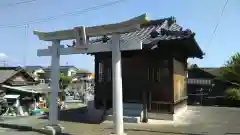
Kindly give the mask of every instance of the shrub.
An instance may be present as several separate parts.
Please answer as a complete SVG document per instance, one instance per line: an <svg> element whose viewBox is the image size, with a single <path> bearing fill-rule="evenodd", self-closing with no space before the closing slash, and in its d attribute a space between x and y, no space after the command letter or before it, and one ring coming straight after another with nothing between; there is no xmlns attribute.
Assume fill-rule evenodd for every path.
<svg viewBox="0 0 240 135"><path fill-rule="evenodd" d="M238 88L232 88L227 90L226 89L225 96L227 100L237 101L240 100L240 89Z"/></svg>

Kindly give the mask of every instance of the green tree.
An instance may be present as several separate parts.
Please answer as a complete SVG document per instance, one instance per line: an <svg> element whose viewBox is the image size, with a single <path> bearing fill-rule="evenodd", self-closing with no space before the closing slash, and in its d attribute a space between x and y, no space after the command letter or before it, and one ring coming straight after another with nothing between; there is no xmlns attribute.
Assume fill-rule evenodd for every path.
<svg viewBox="0 0 240 135"><path fill-rule="evenodd" d="M59 86L61 90L63 90L68 87L69 83L70 84L72 80L72 78L68 76L65 76L62 72L60 75L60 80L59 85L61 86Z"/></svg>
<svg viewBox="0 0 240 135"><path fill-rule="evenodd" d="M60 74L60 78L59 82L60 80L59 85L61 86L59 86L61 90L61 91L60 95L59 95L62 101L64 101L66 97L66 93L64 91L68 86L71 82L72 81L72 77L66 76L62 73Z"/></svg>
<svg viewBox="0 0 240 135"><path fill-rule="evenodd" d="M240 53L238 52L231 56L229 60L228 60L224 66L224 68L222 68L221 73L221 79L222 79L238 86L240 86Z"/></svg>
<svg viewBox="0 0 240 135"><path fill-rule="evenodd" d="M193 69L195 68L199 68L197 64L191 64L189 67Z"/></svg>
<svg viewBox="0 0 240 135"><path fill-rule="evenodd" d="M62 101L64 101L66 97L66 92L65 94L64 89L68 87L68 86L71 82L72 78L68 76L66 76L62 73L58 76L60 77L59 82L59 86L60 90L59 97L60 97ZM47 102L47 105L48 107L50 103L49 98L50 98L48 94L46 98Z"/></svg>
<svg viewBox="0 0 240 135"><path fill-rule="evenodd" d="M225 95L228 100L234 100L232 101L236 100L240 100L240 90L236 88L233 88L226 90Z"/></svg>

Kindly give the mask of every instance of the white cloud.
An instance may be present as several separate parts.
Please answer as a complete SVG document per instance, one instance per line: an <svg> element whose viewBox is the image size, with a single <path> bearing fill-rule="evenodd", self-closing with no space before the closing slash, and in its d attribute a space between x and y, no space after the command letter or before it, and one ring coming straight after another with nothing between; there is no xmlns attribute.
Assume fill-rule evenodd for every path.
<svg viewBox="0 0 240 135"><path fill-rule="evenodd" d="M0 53L0 58L7 58L7 55L4 53Z"/></svg>

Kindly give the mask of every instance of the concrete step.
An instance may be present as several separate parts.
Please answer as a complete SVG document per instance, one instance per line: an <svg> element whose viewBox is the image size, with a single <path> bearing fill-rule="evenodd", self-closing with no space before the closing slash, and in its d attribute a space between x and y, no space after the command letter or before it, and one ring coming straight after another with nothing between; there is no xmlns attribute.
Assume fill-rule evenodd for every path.
<svg viewBox="0 0 240 135"><path fill-rule="evenodd" d="M143 111L141 110L125 109L123 109L123 115L126 116L132 116L135 117L133 116L141 117L143 115ZM113 114L112 109L108 111L107 114L112 115Z"/></svg>
<svg viewBox="0 0 240 135"><path fill-rule="evenodd" d="M123 121L126 123L140 123L142 120L143 112L143 108L142 104L130 103L123 103ZM112 109L110 109L107 111L107 115L106 120L113 121L113 116Z"/></svg>
<svg viewBox="0 0 240 135"><path fill-rule="evenodd" d="M138 110L142 110L143 109L143 105L142 104L132 103L123 103L123 109L129 109Z"/></svg>
<svg viewBox="0 0 240 135"><path fill-rule="evenodd" d="M123 116L123 122L126 123L141 123L141 118L139 117ZM106 118L106 120L111 121L115 120L114 119L113 115L108 115Z"/></svg>

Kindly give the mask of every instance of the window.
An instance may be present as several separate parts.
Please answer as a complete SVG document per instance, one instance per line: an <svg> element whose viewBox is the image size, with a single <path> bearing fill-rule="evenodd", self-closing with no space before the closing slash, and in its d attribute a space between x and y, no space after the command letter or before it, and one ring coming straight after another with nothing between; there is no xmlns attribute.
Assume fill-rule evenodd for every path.
<svg viewBox="0 0 240 135"><path fill-rule="evenodd" d="M192 78L188 78L187 81L188 84L194 84L207 85L211 85L212 81L207 79L198 79Z"/></svg>
<svg viewBox="0 0 240 135"><path fill-rule="evenodd" d="M100 83L104 81L104 64L100 62L99 65L99 69L98 74L99 72L98 81Z"/></svg>
<svg viewBox="0 0 240 135"><path fill-rule="evenodd" d="M45 80L44 79L40 79L40 83L45 83Z"/></svg>
<svg viewBox="0 0 240 135"><path fill-rule="evenodd" d="M148 68L148 73L147 71L148 77L148 81L159 82L160 82L161 78L160 80L161 76L160 72L162 70L160 68L152 67L153 68Z"/></svg>

